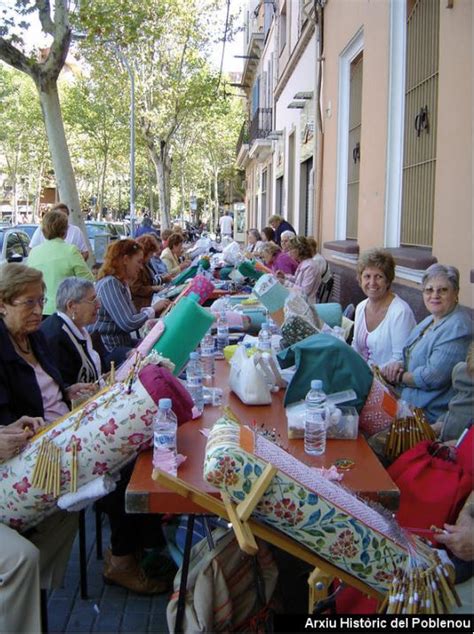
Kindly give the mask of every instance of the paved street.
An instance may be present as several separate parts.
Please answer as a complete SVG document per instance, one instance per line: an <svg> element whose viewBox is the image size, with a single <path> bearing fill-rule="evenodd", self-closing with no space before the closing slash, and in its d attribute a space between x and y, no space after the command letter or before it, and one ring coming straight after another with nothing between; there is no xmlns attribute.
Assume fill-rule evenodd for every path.
<svg viewBox="0 0 474 634"><path fill-rule="evenodd" d="M102 568L103 562L96 559L94 513L89 509L86 515L87 532L88 574L88 584L89 600L80 599L79 568L79 555L78 540L76 539L64 583L64 588L51 592L48 599L48 628L51 633L73 632L78 633L100 632L121 633L129 632L140 633L168 633L166 621L167 594L150 597L142 597L131 593L119 587L104 585L102 577ZM103 535L104 548L109 544L108 522L104 520Z"/></svg>

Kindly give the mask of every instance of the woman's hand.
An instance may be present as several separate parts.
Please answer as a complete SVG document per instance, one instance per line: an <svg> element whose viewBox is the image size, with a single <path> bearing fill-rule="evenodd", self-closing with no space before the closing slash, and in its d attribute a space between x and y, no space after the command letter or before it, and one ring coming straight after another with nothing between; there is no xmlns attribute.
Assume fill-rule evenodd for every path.
<svg viewBox="0 0 474 634"><path fill-rule="evenodd" d="M161 299L153 304L152 307L155 311L155 314L158 315L166 309L171 303L172 302L168 299Z"/></svg>
<svg viewBox="0 0 474 634"><path fill-rule="evenodd" d="M283 282L284 280L285 282L285 275L282 271L278 270L277 269L276 274L277 279L278 279Z"/></svg>
<svg viewBox="0 0 474 634"><path fill-rule="evenodd" d="M161 279L163 283L169 283L173 278L173 276L172 275L168 273L168 274L161 275Z"/></svg>
<svg viewBox="0 0 474 634"><path fill-rule="evenodd" d="M189 260L185 260L179 264L180 271L182 271L190 266L190 261Z"/></svg>
<svg viewBox="0 0 474 634"><path fill-rule="evenodd" d="M28 441L44 423L43 419L39 417L34 417L24 416L9 425L0 427L0 461L6 460L18 454Z"/></svg>
<svg viewBox="0 0 474 634"><path fill-rule="evenodd" d="M402 377L404 372L404 367L402 362L398 361L394 361L385 365L385 366L381 368L381 372L383 376L389 383L396 384L400 383Z"/></svg>
<svg viewBox="0 0 474 634"><path fill-rule="evenodd" d="M91 396L97 392L97 385L92 383L77 383L70 386L66 389L67 398L71 401L84 398L84 397Z"/></svg>
<svg viewBox="0 0 474 634"><path fill-rule="evenodd" d="M474 558L474 521L470 517L468 522L455 525L444 524L444 533L435 533L434 537L439 543L444 545L457 557L465 561L472 561Z"/></svg>

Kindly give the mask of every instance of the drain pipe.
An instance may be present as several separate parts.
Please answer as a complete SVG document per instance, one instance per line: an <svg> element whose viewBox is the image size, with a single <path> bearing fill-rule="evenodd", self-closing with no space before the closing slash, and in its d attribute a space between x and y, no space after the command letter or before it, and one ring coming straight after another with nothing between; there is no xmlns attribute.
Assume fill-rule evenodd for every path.
<svg viewBox="0 0 474 634"><path fill-rule="evenodd" d="M316 51L317 71L315 97L316 97L315 106L316 123L315 128L315 157L316 157L314 190L315 192L315 201L314 216L316 216L316 239L321 252L322 230L322 195L323 173L324 139L322 109L322 88L324 55L324 10L325 0L314 0L316 27Z"/></svg>

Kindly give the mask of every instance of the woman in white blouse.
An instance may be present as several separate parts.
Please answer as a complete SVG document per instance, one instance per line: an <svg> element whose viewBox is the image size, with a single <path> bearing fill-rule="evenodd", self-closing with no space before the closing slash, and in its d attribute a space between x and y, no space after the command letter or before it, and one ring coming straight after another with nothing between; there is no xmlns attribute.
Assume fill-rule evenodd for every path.
<svg viewBox="0 0 474 634"><path fill-rule="evenodd" d="M404 346L411 331L416 324L413 312L409 305L391 290L391 284L395 276L395 262L393 256L388 252L381 249L371 249L360 256L357 266L357 273L359 284L367 298L357 305L355 316L354 333L352 347L371 365L382 367L388 363L402 359Z"/></svg>
<svg viewBox="0 0 474 634"><path fill-rule="evenodd" d="M254 228L247 230L247 244L245 248L245 253L247 257L253 257L259 253L264 245L264 243L258 230Z"/></svg>

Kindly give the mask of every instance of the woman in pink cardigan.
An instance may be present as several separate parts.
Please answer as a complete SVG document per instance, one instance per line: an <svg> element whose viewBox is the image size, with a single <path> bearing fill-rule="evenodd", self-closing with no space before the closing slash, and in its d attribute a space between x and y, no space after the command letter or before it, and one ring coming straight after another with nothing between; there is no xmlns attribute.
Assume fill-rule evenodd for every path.
<svg viewBox="0 0 474 634"><path fill-rule="evenodd" d="M310 304L316 303L316 295L321 282L321 273L318 264L313 258L313 244L312 246L305 236L296 236L290 240L288 253L298 264L296 271L294 275L288 274L284 275L278 274L279 278L285 281L285 285L298 287L304 293Z"/></svg>

